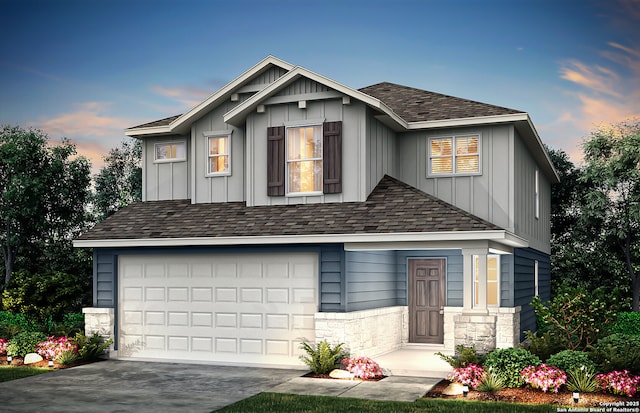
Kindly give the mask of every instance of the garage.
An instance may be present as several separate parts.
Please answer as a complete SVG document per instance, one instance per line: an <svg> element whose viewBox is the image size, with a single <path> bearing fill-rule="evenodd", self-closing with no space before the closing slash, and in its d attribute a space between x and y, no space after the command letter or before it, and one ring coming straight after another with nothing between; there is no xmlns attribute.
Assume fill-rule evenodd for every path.
<svg viewBox="0 0 640 413"><path fill-rule="evenodd" d="M134 255L121 255L118 260L118 359L168 360L202 362L251 364L289 367L302 365L299 359L301 338L315 341L314 315L318 307L318 255L314 253L272 254Z"/></svg>

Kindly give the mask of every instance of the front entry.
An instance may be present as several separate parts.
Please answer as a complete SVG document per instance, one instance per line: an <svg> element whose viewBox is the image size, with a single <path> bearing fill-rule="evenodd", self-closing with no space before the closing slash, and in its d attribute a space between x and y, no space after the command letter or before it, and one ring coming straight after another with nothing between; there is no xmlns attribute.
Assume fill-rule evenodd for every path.
<svg viewBox="0 0 640 413"><path fill-rule="evenodd" d="M409 342L414 343L421 343L442 344L444 322L443 309L445 302L445 259L410 259L408 264L409 274Z"/></svg>

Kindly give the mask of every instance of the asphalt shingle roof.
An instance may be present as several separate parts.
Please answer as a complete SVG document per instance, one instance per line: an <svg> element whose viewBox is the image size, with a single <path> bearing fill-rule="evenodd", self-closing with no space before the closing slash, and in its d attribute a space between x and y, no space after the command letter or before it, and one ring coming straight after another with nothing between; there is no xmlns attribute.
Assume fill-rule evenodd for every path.
<svg viewBox="0 0 640 413"><path fill-rule="evenodd" d="M521 111L437 93L387 82L383 82L359 89L359 91L376 98L383 102L392 109L395 113L408 122L412 122L442 120L522 113Z"/></svg>
<svg viewBox="0 0 640 413"><path fill-rule="evenodd" d="M166 126L178 118L183 115L179 114L181 115L176 115L162 119L135 126L129 129L133 129L151 127Z"/></svg>
<svg viewBox="0 0 640 413"><path fill-rule="evenodd" d="M287 235L350 234L497 230L501 228L421 191L394 178L385 175L365 202L356 202L248 207L244 202L191 204L189 200L152 201L134 203L116 213L81 236L80 240L173 238L264 236Z"/></svg>

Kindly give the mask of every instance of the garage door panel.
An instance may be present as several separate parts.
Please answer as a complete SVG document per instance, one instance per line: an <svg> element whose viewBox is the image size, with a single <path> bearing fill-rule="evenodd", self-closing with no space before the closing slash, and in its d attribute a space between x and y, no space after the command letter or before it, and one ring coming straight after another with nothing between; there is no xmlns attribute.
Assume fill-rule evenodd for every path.
<svg viewBox="0 0 640 413"><path fill-rule="evenodd" d="M230 256L202 255L180 256L120 256L119 351L121 358L147 358L287 365L300 366L300 338L315 339L314 314L317 310L317 254L278 254L244 255L239 254Z"/></svg>

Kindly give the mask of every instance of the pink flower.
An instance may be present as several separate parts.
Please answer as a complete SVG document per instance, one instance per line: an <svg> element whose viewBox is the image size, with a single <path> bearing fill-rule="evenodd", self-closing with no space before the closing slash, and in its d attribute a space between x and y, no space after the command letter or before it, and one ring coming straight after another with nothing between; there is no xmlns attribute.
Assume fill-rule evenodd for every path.
<svg viewBox="0 0 640 413"><path fill-rule="evenodd" d="M529 366L522 370L521 375L524 381L532 387L540 389L545 392L552 390L557 393L560 387L566 383L566 374L561 370L555 367L546 365L544 363L539 366Z"/></svg>
<svg viewBox="0 0 640 413"><path fill-rule="evenodd" d="M6 339L2 338L0 338L0 355L2 355L6 354L6 348L8 344L8 342Z"/></svg>
<svg viewBox="0 0 640 413"><path fill-rule="evenodd" d="M462 384L470 387L475 388L480 385L486 376L487 372L485 371L483 367L476 364L471 363L464 367L454 368L452 373L450 373L447 377L448 380Z"/></svg>
<svg viewBox="0 0 640 413"><path fill-rule="evenodd" d="M368 357L361 356L363 357L347 358L343 359L341 362L345 367L345 369L351 373L356 377L363 379L372 379L383 375L382 370L378 364L374 361Z"/></svg>
<svg viewBox="0 0 640 413"><path fill-rule="evenodd" d="M633 397L637 392L640 385L640 376L636 376L632 374L627 370L622 371L614 371L604 374L599 374L595 377L603 391L608 391L611 393L619 395L626 395L629 397Z"/></svg>
<svg viewBox="0 0 640 413"><path fill-rule="evenodd" d="M65 336L57 338L53 336L49 336L47 341L42 342L38 344L36 348L36 352L44 358L48 360L55 360L59 358L64 352L70 351L77 352L77 346L69 341L68 337Z"/></svg>

